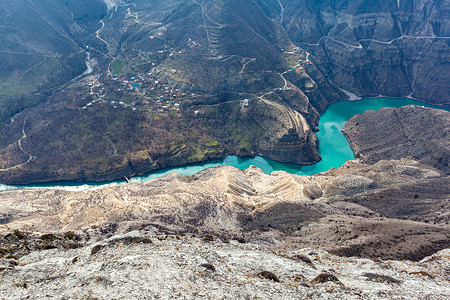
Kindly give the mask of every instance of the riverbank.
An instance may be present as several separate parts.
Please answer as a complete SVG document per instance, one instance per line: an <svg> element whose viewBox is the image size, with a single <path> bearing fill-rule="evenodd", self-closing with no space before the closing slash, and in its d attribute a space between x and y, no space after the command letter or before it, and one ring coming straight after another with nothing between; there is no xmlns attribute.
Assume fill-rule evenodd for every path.
<svg viewBox="0 0 450 300"><path fill-rule="evenodd" d="M438 109L449 110L438 106L432 105L408 98L367 98L357 101L343 101L332 104L329 107L319 120L319 130L316 134L319 140L319 150L322 160L316 164L309 166L302 166L290 163L283 163L259 156L253 157L240 157L231 155L223 159L216 159L211 161L164 169L157 170L140 176L129 178L131 182L136 183L143 182L161 177L173 172L183 175L192 175L202 170L213 167L224 165L230 165L240 169L244 169L254 165L261 169L268 174L274 171L285 171L292 174L305 175L311 175L326 171L332 168L337 168L344 164L348 160L354 159L354 154L346 138L341 131L348 120L355 115L360 114L368 110L378 110L385 107L399 107L407 105L416 105ZM122 179L106 182L53 182L40 184L20 185L0 185L0 190L7 190L21 188L51 188L73 190L86 190L95 189L123 184L128 182L123 176Z"/></svg>

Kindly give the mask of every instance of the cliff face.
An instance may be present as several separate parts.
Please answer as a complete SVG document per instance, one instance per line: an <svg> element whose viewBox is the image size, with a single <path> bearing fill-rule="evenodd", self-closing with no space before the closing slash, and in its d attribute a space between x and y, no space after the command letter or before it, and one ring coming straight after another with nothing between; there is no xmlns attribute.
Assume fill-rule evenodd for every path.
<svg viewBox="0 0 450 300"><path fill-rule="evenodd" d="M393 0L374 3L360 0L346 1L287 1L283 1L285 8L283 23L292 41L300 44L319 60L322 70L333 83L360 96L374 96L383 95L397 97L408 95L432 103L449 107L448 98L450 91L445 82L450 81L449 73L445 71L449 66L449 36L450 28L445 16L450 12L444 1L399 1Z"/></svg>
<svg viewBox="0 0 450 300"><path fill-rule="evenodd" d="M275 110L271 113L274 117L263 115L261 122L267 123L266 119L275 119L273 123L268 123L262 136L258 140L258 150L257 154L277 160L287 162L292 162L300 164L311 164L320 160L320 156L317 151L318 147L318 139L314 134L305 118L298 112L290 108L265 99L264 103L268 111Z"/></svg>
<svg viewBox="0 0 450 300"><path fill-rule="evenodd" d="M356 156L361 158L363 162L371 164L383 159L396 159L404 157L409 157L439 169L448 175L450 171L450 148L448 135L450 128L450 113L445 111L415 106L407 106L399 108L385 108L378 111L368 111L361 115L357 115L350 119L348 123L344 126L343 131L349 141L351 146L354 151Z"/></svg>

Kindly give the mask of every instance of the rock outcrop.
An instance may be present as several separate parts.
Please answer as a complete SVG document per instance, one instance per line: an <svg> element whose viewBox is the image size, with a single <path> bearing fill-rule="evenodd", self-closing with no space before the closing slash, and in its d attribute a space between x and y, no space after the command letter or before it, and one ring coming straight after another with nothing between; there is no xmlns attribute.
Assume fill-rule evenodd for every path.
<svg viewBox="0 0 450 300"><path fill-rule="evenodd" d="M383 159L397 159L406 157L423 162L450 175L450 141L449 137L450 127L450 112L416 106L408 106L399 108L385 108L378 111L368 111L361 115L356 115L347 122L343 130L356 156L366 163L371 164ZM419 172L414 168L404 168L399 172L413 174Z"/></svg>
<svg viewBox="0 0 450 300"><path fill-rule="evenodd" d="M268 176L255 166L243 171L227 166L208 169L192 176L184 176L173 174L148 182L94 190L86 193L44 189L7 191L0 193L0 210L5 221L0 230L6 232L16 229L34 232L82 232L82 240L90 242L103 239L108 235L143 229L158 233L212 235L225 240L235 237L241 237L250 242L271 244L286 249L299 246L320 248L344 255L392 258L417 260L449 246L448 209L448 179L431 167L409 160L379 161L371 166L353 160L338 169L312 176L304 177L277 171ZM430 186L416 195L410 186Z"/></svg>

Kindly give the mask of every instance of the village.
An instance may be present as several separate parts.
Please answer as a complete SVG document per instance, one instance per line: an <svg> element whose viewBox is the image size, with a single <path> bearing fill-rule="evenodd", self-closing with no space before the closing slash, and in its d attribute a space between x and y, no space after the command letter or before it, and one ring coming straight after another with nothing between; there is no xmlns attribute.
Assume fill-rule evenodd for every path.
<svg viewBox="0 0 450 300"><path fill-rule="evenodd" d="M134 111L144 111L156 113L166 113L170 112L181 113L183 101L190 100L199 96L194 93L183 90L180 85L175 82L172 78L181 76L181 71L174 68L155 64L155 62L161 61L159 56L174 56L174 51L168 50L153 52L147 52L140 49L133 49L134 55L131 59L137 61L136 66L144 65L151 66L151 69L144 72L145 68L130 68L126 70L115 70L111 67L112 63L109 64L107 72L103 73L92 73L85 77L82 82L86 89L81 95L83 104L80 108L86 110L100 103L107 103L115 109L130 109ZM280 75L286 84L278 90L290 90L291 88L284 77L285 74L293 72L303 72L306 65L311 65L312 63L309 59L309 53L305 52L300 48L293 45L292 48L284 52L289 57L288 62L292 66ZM194 48L198 46L196 42L189 39L187 43L188 48ZM248 106L248 99L242 99L241 104L244 108Z"/></svg>
<svg viewBox="0 0 450 300"><path fill-rule="evenodd" d="M86 109L100 102L106 102L113 106L114 109L125 108L136 110L145 110L153 112L166 112L171 111L180 112L180 108L183 100L191 98L196 95L192 93L188 94L158 78L160 70L152 69L152 71L146 74L114 75L110 78L106 78L100 81L100 76L106 77L107 76L97 74L86 77L85 82L88 92L90 100L81 108Z"/></svg>
<svg viewBox="0 0 450 300"><path fill-rule="evenodd" d="M129 59L133 62L130 67L124 70L119 61L113 60L108 66L106 72L91 73L84 77L82 84L86 88L85 92L81 92L83 105L80 109L87 109L99 103L109 103L114 109L131 109L135 111L142 110L161 113L168 112L173 112L180 113L182 101L197 96L193 93L188 93L182 90L180 86L175 84L173 78L179 76L180 71L174 68L161 66L157 63L168 57L172 57L175 53L173 49L168 49L157 51L145 51L142 49L132 49L133 56ZM187 47L194 48L199 45L190 39L187 42Z"/></svg>

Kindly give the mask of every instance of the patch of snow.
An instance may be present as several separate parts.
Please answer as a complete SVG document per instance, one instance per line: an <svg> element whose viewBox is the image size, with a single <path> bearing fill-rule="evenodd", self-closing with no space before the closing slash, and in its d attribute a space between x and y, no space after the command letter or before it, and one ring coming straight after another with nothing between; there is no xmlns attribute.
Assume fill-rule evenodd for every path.
<svg viewBox="0 0 450 300"><path fill-rule="evenodd" d="M103 0L107 6L108 10L108 11L120 4L121 4L121 1L119 0Z"/></svg>
<svg viewBox="0 0 450 300"><path fill-rule="evenodd" d="M349 98L348 100L350 101L354 101L361 100L362 98L353 93L351 93L351 92L341 88L339 88L340 90L346 94Z"/></svg>

